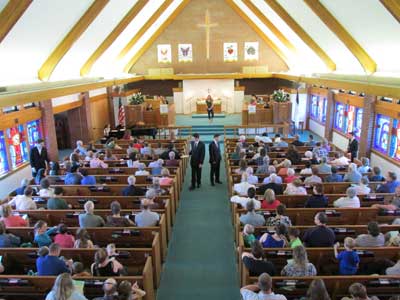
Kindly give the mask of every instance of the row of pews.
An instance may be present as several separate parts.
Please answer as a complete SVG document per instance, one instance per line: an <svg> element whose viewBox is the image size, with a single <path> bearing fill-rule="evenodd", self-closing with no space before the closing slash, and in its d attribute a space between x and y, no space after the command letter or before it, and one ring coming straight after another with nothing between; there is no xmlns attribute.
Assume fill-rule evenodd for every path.
<svg viewBox="0 0 400 300"><path fill-rule="evenodd" d="M118 259L127 269L129 276L123 276L115 278L118 282L125 280L136 282L146 293L145 300L155 300L161 274L162 266L165 261L168 247L183 181L183 175L187 166L188 143L186 139L179 139L174 142L174 146L182 156L177 167L168 167L173 180L171 185L161 187L165 193L155 198L154 201L156 208L151 210L161 215L157 226L149 227L108 227L86 228L94 244L104 248L108 243L113 243L117 246ZM65 185L62 176L66 169L61 169L60 176L49 176L52 187L61 186L65 192L60 198L64 199L72 208L65 210L46 210L46 205L48 198L44 197L34 196L34 200L38 206L38 210L14 211L14 213L29 218L30 227L8 228L8 232L21 237L22 243L32 243L34 237L33 224L39 220L47 221L49 227L63 223L67 225L70 233L74 234L79 228L79 214L84 212L83 207L87 200L93 201L95 205L94 214L104 217L111 215L110 206L111 202L118 201L121 205L121 215L134 221L135 215L139 213L142 196L122 196L122 189L126 187L128 176L133 175L138 169L126 167L128 142L122 140L117 142L122 148L120 161L107 161L108 168L91 168L83 166L90 174L95 176L98 184L89 186L81 185ZM28 276L28 271L36 269L35 265L38 249L33 245L28 248L1 248L0 252L6 272L0 276L0 294L8 299L22 299L43 298L52 288L55 278L50 276ZM96 249L62 249L60 256L82 262L87 270L93 262ZM91 276L73 279L84 281L84 293L87 298L102 296L102 284L106 278ZM146 189L153 183L147 176L136 176L136 186ZM151 144L158 145L159 142L166 146L169 142L165 140L150 140ZM31 185L34 189L39 190L39 186ZM102 145L96 145L97 149L101 150ZM146 166L149 161L143 160Z"/></svg>
<svg viewBox="0 0 400 300"><path fill-rule="evenodd" d="M377 247L373 248L356 248L360 258L360 275L350 276L339 276L331 271L336 269L338 263L335 258L333 248L307 248L308 260L316 266L318 276L310 277L289 277L279 276L281 270L292 257L292 250L288 248L264 248L265 257L275 265L278 276L273 276L273 289L276 294L283 294L289 299L304 297L312 280L318 278L323 279L332 299L340 299L348 294L348 288L352 283L357 282L364 284L367 288L369 295L377 295L381 299L387 299L391 296L399 294L400 282L400 276L374 275L364 275L363 271L369 268L371 262L381 259L389 259L395 262L399 259L400 248L396 247ZM360 234L367 233L367 222L372 221L380 222L380 229L382 233L395 232L400 230L400 225L391 225L394 219L400 216L400 211L386 211L372 208L372 204L382 204L393 198L394 194L373 193L359 196L362 208L333 208L333 202L339 198L345 196L346 189L352 184L347 182L340 183L323 183L324 193L328 199L328 208L304 208L305 203L312 192L312 187L305 186L308 195L276 195L277 199L287 207L285 215L289 217L294 227L300 230L300 238L307 229L314 227L314 217L316 213L322 211L328 215L328 226L334 230L337 241L342 243L345 237L349 236L354 238ZM244 226L240 223L239 216L246 211L238 204L231 204L235 238L237 249L237 261L241 285L243 286L257 282L257 277L251 276L241 260L242 252L251 252L250 248L245 247L242 233ZM225 156L228 183L229 197L234 196L233 185L241 181L241 176L235 173L239 161L230 157L235 150L237 139L226 138L224 142L226 151ZM281 162L285 157L285 148L275 148L270 144L272 151L267 153L271 159L270 163L275 160ZM255 235L258 237L265 233L274 233L274 228L266 226L255 227ZM267 219L276 214L274 210L261 209L257 211ZM261 186L266 174L258 174L259 182L256 187ZM304 164L292 166L298 175ZM373 192L380 183L371 181L370 186ZM309 147L297 147L301 153L312 149ZM262 200L263 196L260 192L256 192L258 200ZM338 172L343 174L347 171L347 167L343 167ZM247 155L246 160L250 164L252 155ZM248 138L247 143L251 144L255 141ZM335 151L331 151L328 156L333 156ZM249 164L256 170L258 166ZM291 139L286 139L289 144ZM320 173L321 177L327 176Z"/></svg>

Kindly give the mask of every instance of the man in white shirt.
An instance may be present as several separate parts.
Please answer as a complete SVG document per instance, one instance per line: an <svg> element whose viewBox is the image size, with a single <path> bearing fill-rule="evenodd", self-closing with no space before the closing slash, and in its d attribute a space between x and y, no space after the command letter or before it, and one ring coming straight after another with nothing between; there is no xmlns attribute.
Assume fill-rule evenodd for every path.
<svg viewBox="0 0 400 300"><path fill-rule="evenodd" d="M255 189L255 186L249 183L248 182L248 174L245 172L242 174L241 183L234 184L234 191L241 196L246 196L248 192L248 189L252 187L253 188Z"/></svg>
<svg viewBox="0 0 400 300"><path fill-rule="evenodd" d="M230 201L233 203L241 204L242 208L246 208L246 206L247 202L252 201L254 202L254 205L255 209L260 209L261 207L261 202L255 198L256 192L257 191L253 188L249 188L248 190L247 197L241 197L236 195L231 197Z"/></svg>
<svg viewBox="0 0 400 300"><path fill-rule="evenodd" d="M335 152L335 159L329 162L329 164L337 166L345 166L349 165L349 159L346 157L345 157L343 153L341 153L337 152L336 154Z"/></svg>
<svg viewBox="0 0 400 300"><path fill-rule="evenodd" d="M139 170L135 172L135 176L149 176L150 174L146 169L145 171L145 167L146 167L144 163L140 163L138 169Z"/></svg>
<svg viewBox="0 0 400 300"><path fill-rule="evenodd" d="M266 273L262 273L258 278L258 285L249 285L245 286L240 290L243 300L288 300L284 295L276 294L272 293L272 278Z"/></svg>
<svg viewBox="0 0 400 300"><path fill-rule="evenodd" d="M12 206L16 208L16 210L36 210L37 206L35 202L33 201L32 196L33 191L31 187L28 186L25 190L23 195L17 195L8 203Z"/></svg>
<svg viewBox="0 0 400 300"><path fill-rule="evenodd" d="M352 187L348 187L346 191L346 197L342 197L333 202L334 207L343 208L359 208L360 206L360 201L358 197L357 196L357 192L356 188Z"/></svg>

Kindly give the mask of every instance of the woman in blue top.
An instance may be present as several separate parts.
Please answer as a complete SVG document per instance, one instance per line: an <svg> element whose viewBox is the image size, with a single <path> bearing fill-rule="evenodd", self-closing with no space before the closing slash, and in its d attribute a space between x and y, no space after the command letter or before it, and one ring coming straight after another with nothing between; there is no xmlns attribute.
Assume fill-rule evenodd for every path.
<svg viewBox="0 0 400 300"><path fill-rule="evenodd" d="M265 233L265 234L261 236L259 240L264 248L281 248L285 247L288 243L286 238L285 236L287 233L287 226L283 223L278 224L280 225L275 226L275 233L273 234L269 233Z"/></svg>
<svg viewBox="0 0 400 300"><path fill-rule="evenodd" d="M45 246L49 246L52 242L50 235L56 233L57 231L57 227L53 227L49 229L47 227L47 223L41 220L37 221L34 227L34 241L38 246L39 247Z"/></svg>

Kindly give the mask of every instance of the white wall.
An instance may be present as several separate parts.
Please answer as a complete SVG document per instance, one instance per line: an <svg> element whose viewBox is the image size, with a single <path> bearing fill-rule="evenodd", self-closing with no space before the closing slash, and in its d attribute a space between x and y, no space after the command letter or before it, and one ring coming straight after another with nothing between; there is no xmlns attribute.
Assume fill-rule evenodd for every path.
<svg viewBox="0 0 400 300"><path fill-rule="evenodd" d="M290 100L292 103L292 120L295 121L296 126L297 126L299 121L301 121L305 122L306 118L307 98L307 94L299 94L299 104L296 103L296 100L297 94L290 94Z"/></svg>
<svg viewBox="0 0 400 300"><path fill-rule="evenodd" d="M6 177L4 179L0 180L0 199L4 199L7 195L21 185L20 184L20 183L22 179L27 178L31 179L32 178L30 165L29 165Z"/></svg>
<svg viewBox="0 0 400 300"><path fill-rule="evenodd" d="M344 151L346 151L348 146L348 139L339 134L335 132L333 132L332 143L339 148Z"/></svg>
<svg viewBox="0 0 400 300"><path fill-rule="evenodd" d="M73 94L65 96L64 96L52 99L52 103L53 107L54 107L66 104L80 100L79 99L79 94Z"/></svg>
<svg viewBox="0 0 400 300"><path fill-rule="evenodd" d="M107 89L105 88L102 88L98 89L89 91L89 97L97 96L98 95L105 94L107 93Z"/></svg>
<svg viewBox="0 0 400 300"><path fill-rule="evenodd" d="M183 104L183 92L174 92L173 95L173 100L175 104L175 110L177 114L182 114L184 113Z"/></svg>
<svg viewBox="0 0 400 300"><path fill-rule="evenodd" d="M324 137L325 135L325 127L322 125L318 123L313 120L310 119L309 124L309 129L313 132L321 137Z"/></svg>
<svg viewBox="0 0 400 300"><path fill-rule="evenodd" d="M400 175L400 168L396 166L396 165L374 153L371 153L370 161L370 165L373 166L378 166L380 167L382 171L382 175L386 176L384 175L387 173L385 172L392 171L396 172L399 177Z"/></svg>

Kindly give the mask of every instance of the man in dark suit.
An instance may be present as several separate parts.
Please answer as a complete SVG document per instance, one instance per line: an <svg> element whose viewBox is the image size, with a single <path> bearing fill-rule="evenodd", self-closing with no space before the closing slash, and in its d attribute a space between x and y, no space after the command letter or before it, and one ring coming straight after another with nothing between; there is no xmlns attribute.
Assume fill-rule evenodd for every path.
<svg viewBox="0 0 400 300"><path fill-rule="evenodd" d="M211 185L213 186L215 185L214 181L220 184L222 183L220 180L220 169L221 155L219 143L219 134L215 134L214 136L214 140L209 144L209 162L211 166L210 167L210 175Z"/></svg>
<svg viewBox="0 0 400 300"><path fill-rule="evenodd" d="M30 149L30 163L32 170L32 177L36 177L37 172L41 169L46 169L47 165L49 161L48 157L47 150L45 147L45 144L43 139L38 139L36 144L37 145Z"/></svg>
<svg viewBox="0 0 400 300"><path fill-rule="evenodd" d="M351 154L351 161L353 162L355 157L357 157L359 144L357 140L355 139L354 132L350 132L350 137L347 151Z"/></svg>
<svg viewBox="0 0 400 300"><path fill-rule="evenodd" d="M191 155L190 163L192 171L192 175L191 184L190 190L194 190L196 186L196 182L197 183L197 187L198 189L201 185L201 174L202 166L204 161L205 153L205 146L203 142L199 140L199 135L200 134L196 133L193 135L194 139L191 143L191 150L189 154Z"/></svg>

